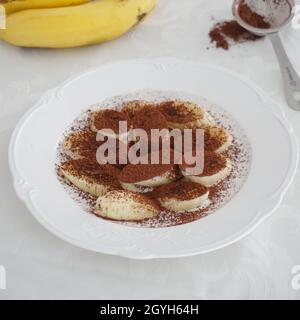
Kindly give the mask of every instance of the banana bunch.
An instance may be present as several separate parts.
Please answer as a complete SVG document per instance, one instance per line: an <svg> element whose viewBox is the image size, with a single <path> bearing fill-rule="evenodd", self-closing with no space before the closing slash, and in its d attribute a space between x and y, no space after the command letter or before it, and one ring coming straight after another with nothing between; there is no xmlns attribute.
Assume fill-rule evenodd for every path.
<svg viewBox="0 0 300 320"><path fill-rule="evenodd" d="M6 29L0 30L0 39L17 46L28 47L55 48L63 48L76 47L99 43L111 40L120 36L126 32L151 12L156 3L156 0L97 0L93 1L89 0L10 0L5 3L0 2L1 5L5 7L7 15L6 24Z"/></svg>
<svg viewBox="0 0 300 320"><path fill-rule="evenodd" d="M66 6L77 5L89 2L89 0L7 0L3 2L5 3L0 2L1 5L5 8L6 14L10 14L19 11L28 9L43 8L63 7Z"/></svg>

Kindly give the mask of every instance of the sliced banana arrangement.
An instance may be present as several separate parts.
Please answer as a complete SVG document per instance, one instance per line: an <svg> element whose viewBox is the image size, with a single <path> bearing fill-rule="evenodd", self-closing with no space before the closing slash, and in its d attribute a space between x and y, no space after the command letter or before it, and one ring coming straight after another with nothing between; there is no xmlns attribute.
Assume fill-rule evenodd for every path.
<svg viewBox="0 0 300 320"><path fill-rule="evenodd" d="M73 159L62 162L59 169L65 179L78 188L94 197L96 205L93 209L96 215L105 218L120 221L141 221L159 217L162 212L169 212L175 215L204 209L210 206L213 188L229 177L233 170L233 165L227 153L234 142L233 136L225 129L216 125L213 117L205 110L193 103L181 101L170 101L155 103L137 100L124 103L121 111L113 109L98 110L92 112L86 129L78 130L67 134L63 143L63 152L67 157ZM190 166L184 163L175 162L184 154L171 149L169 165L162 162L160 150L156 150L151 153L148 149L145 155L149 162L134 164L128 163L123 165L115 164L104 164L100 165L95 156L101 143L97 139L97 131L110 128L115 134L115 138L121 142L118 134L120 121L128 121L128 133L135 128L142 128L148 133L153 129L192 129L193 134L196 129L204 129L204 164L203 171L198 175L190 175L188 170ZM158 164L151 164L150 159L157 151L159 155ZM127 143L127 152L131 145L123 136L123 143ZM197 145L193 139L192 144L192 152L196 150ZM123 159L128 159L128 154L122 154ZM132 137L128 134L127 139Z"/></svg>

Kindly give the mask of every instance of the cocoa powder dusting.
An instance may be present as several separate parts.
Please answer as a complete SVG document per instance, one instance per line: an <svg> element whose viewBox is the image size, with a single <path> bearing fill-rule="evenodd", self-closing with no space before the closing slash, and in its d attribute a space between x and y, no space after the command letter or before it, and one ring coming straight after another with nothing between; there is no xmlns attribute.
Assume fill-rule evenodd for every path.
<svg viewBox="0 0 300 320"><path fill-rule="evenodd" d="M174 198L175 199L184 201L187 200L191 200L204 195L208 190L207 188L199 184L193 182L185 181L181 180L181 181L172 182L172 183L162 186L158 188L153 192L153 196L160 199L170 199Z"/></svg>
<svg viewBox="0 0 300 320"><path fill-rule="evenodd" d="M92 132L88 130L82 130L80 131L76 131L72 133L66 137L66 142L71 150L81 157L88 158L95 160L96 160L96 157L95 157L97 149L101 143L97 141L96 137L96 133Z"/></svg>
<svg viewBox="0 0 300 320"><path fill-rule="evenodd" d="M186 105L186 102L176 101L166 101L161 103L160 103L158 107L159 109L165 117L167 121L173 122L176 123L187 123L193 121L194 121L200 116L193 111L188 109Z"/></svg>
<svg viewBox="0 0 300 320"><path fill-rule="evenodd" d="M150 136L151 132L151 129L159 129L159 130L168 128L168 125L166 119L162 113L156 108L150 107L145 107L140 110L134 113L134 114L131 120L134 129L144 129Z"/></svg>
<svg viewBox="0 0 300 320"><path fill-rule="evenodd" d="M209 36L212 43L214 43L217 48L221 48L225 50L229 49L232 43L236 44L237 43L243 43L249 41L256 41L262 38L251 33L245 29L240 26L234 19L227 21L216 23L209 33Z"/></svg>
<svg viewBox="0 0 300 320"><path fill-rule="evenodd" d="M204 133L204 146L205 150L214 152L215 151L221 147L226 141L226 138L222 136L213 136L210 132L209 130L205 130ZM193 139L193 147L197 146L196 145L196 140Z"/></svg>
<svg viewBox="0 0 300 320"><path fill-rule="evenodd" d="M121 121L125 121L129 122L129 119L125 113L114 110L107 109L93 114L92 120L96 129L99 130L106 129L110 129L114 131L116 133L118 133L119 129L119 122Z"/></svg>
<svg viewBox="0 0 300 320"><path fill-rule="evenodd" d="M230 183L236 173L234 169L229 177L216 186L209 188L200 185L183 179L178 165L173 164L178 154L171 150L171 164L157 164L119 165L99 165L95 158L96 148L102 143L96 142L96 133L90 131L90 114L98 115L93 121L97 126L117 130L119 120L128 120L134 126L140 126L147 130L155 128L159 129L168 127L168 121L186 122L196 120L198 114L185 108L185 102L173 101L166 101L158 104L146 102L133 101L128 103L126 112L111 110L106 110L95 113L88 110L86 120L81 120L71 128L65 139L69 141L70 150L86 157L78 160L61 160L57 167L57 173L60 180L75 192L78 197L86 203L87 211L94 213L96 198L77 188L64 178L61 170L66 170L70 173L89 181L111 186L111 190L124 190L119 182L135 183L151 179L168 173L176 181L150 191L145 189L144 194L130 193L136 200L145 204L155 206L160 212L159 216L133 224L148 227L167 227L186 223L194 221L217 209L224 196L224 191L230 187ZM241 159L239 147L234 143L226 154L220 155L210 151L218 148L224 141L222 136L211 136L206 129L204 137L205 141L204 175L210 175L215 173L226 166L227 157L233 162L233 167ZM196 209L191 212L176 213L163 209L158 202L158 198L172 198L180 200L190 200L205 194L208 190L210 202L207 208ZM64 152L60 150L59 159L66 159ZM81 131L77 131L79 122ZM124 191L124 196L128 195L128 191ZM159 157L161 161L161 152Z"/></svg>
<svg viewBox="0 0 300 320"><path fill-rule="evenodd" d="M227 141L227 137L223 134L212 134L211 129L212 128L214 129L214 127L210 127L208 128L201 129L204 130L204 148L206 151L210 151L214 152L222 146ZM192 148L195 149L199 143L197 140L197 133L196 129L192 129ZM185 150L184 142L184 138L182 142L182 150ZM217 130L222 130L218 128L217 128Z"/></svg>
<svg viewBox="0 0 300 320"><path fill-rule="evenodd" d="M80 178L83 178L88 181L95 182L99 182L116 188L120 188L119 181L118 183L117 177L119 173L118 169L112 165L108 164L104 165L100 165L95 161L91 161L87 159L81 159L77 160L71 160L61 164L61 169L71 174Z"/></svg>
<svg viewBox="0 0 300 320"><path fill-rule="evenodd" d="M173 165L169 164L140 164L136 165L128 164L121 172L119 175L119 179L121 182L128 183L135 183L148 180L173 171Z"/></svg>
<svg viewBox="0 0 300 320"><path fill-rule="evenodd" d="M201 177L206 176L210 176L215 174L226 167L227 159L224 155L218 154L214 152L209 151L205 151L204 156L204 167L203 172L199 176ZM179 166L184 172L187 168L195 167L195 164L189 164L183 163L183 164ZM195 152L196 151L192 152L195 153Z"/></svg>
<svg viewBox="0 0 300 320"><path fill-rule="evenodd" d="M227 159L224 155L218 154L213 152L205 151L204 162L204 168L203 172L201 176L209 176L218 173L218 172L226 167Z"/></svg>

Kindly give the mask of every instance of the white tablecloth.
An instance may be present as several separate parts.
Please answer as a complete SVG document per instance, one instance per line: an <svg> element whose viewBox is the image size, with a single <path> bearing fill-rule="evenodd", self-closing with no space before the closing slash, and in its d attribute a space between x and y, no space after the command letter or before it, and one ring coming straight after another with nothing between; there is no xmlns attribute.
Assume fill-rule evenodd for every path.
<svg viewBox="0 0 300 320"><path fill-rule="evenodd" d="M150 17L128 34L113 42L84 48L61 50L49 50L17 48L0 42L0 227L0 265L5 267L7 275L7 290L0 290L0 299L75 299L130 299L179 298L202 299L264 299L269 298L300 299L300 291L292 288L292 268L300 263L300 177L299 173L279 209L247 238L231 246L213 253L195 257L170 260L136 261L84 251L57 239L37 223L14 193L7 157L9 139L15 125L25 111L29 109L44 92L74 74L109 61L145 57L149 58L167 56L204 61L224 66L250 78L281 103L285 104L280 73L271 45L267 40L236 46L229 51L210 49L207 33L213 23L212 17L219 19L230 17L231 0L158 0L158 6ZM283 43L300 74L300 30L288 29L282 33ZM300 114L291 110L285 105L286 114L300 136Z"/></svg>

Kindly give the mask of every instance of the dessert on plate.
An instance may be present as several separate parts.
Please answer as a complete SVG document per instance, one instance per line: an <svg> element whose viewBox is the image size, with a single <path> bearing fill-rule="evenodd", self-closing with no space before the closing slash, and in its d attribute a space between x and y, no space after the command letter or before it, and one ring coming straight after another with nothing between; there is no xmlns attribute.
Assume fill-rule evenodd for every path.
<svg viewBox="0 0 300 320"><path fill-rule="evenodd" d="M178 225L196 220L214 211L220 207L233 178L239 174L236 163L239 158L239 148L229 128L223 127L220 119L216 119L209 111L193 102L178 100L155 101L134 100L125 102L121 106L87 111L85 122L73 126L65 135L60 147L57 169L59 179L81 199L88 199L88 210L99 217L119 222L150 227L162 227ZM190 168L196 165L201 157L202 166L198 173L191 173ZM173 135L172 130L184 137L179 142L179 148ZM98 152L109 145L115 145L114 151L108 149L106 153ZM185 144L185 132L189 132L190 144ZM99 132L108 135L99 140ZM159 132L157 143L153 144L157 132ZM199 144L200 131L203 139ZM115 162L110 161L114 156ZM110 157L105 158L109 152ZM195 159L194 163L189 160Z"/></svg>

